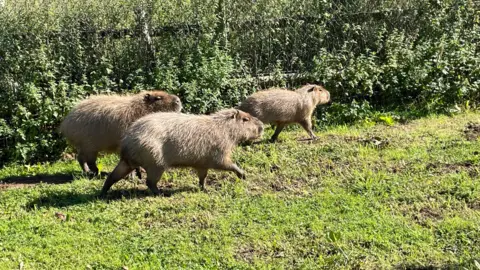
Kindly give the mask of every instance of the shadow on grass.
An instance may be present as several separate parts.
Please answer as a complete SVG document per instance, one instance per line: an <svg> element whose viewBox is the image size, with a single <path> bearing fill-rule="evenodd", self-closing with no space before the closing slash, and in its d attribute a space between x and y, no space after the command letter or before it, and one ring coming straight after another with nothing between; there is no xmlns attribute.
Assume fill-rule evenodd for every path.
<svg viewBox="0 0 480 270"><path fill-rule="evenodd" d="M26 206L27 211L45 207L65 207L88 203L94 201L107 201L105 202L127 199L138 199L148 197L155 197L151 191L147 189L129 188L131 189L111 190L105 198L100 197L100 190L87 193L77 193L73 191L63 192L65 191L57 192L50 192L30 202ZM180 187L178 188L168 188L160 189L161 193L160 197L170 197L177 193L198 191L198 187Z"/></svg>
<svg viewBox="0 0 480 270"><path fill-rule="evenodd" d="M36 185L41 183L50 184L63 184L72 182L74 179L78 178L83 177L91 179L103 179L109 175L105 172L101 172L99 176L95 176L83 173L76 171L70 171L68 172L59 173L53 174L41 174L35 175L11 176L0 178L0 189L17 188L28 186Z"/></svg>
<svg viewBox="0 0 480 270"><path fill-rule="evenodd" d="M3 183L13 185L17 184L20 185L30 185L42 183L53 184L60 184L70 182L74 180L74 172L70 173L46 174L42 174L31 176L11 176L3 178L0 178L0 183Z"/></svg>

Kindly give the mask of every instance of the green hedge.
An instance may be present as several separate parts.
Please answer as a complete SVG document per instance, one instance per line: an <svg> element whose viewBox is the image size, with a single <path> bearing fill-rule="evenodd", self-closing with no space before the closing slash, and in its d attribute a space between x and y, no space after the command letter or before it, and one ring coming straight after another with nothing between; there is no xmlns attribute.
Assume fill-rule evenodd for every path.
<svg viewBox="0 0 480 270"><path fill-rule="evenodd" d="M205 113L236 104L253 91L270 86L297 86L307 82L324 84L331 92L336 105L318 110L317 119L320 124L346 123L374 117L378 111L447 112L457 105L475 106L480 97L480 58L479 54L480 16L478 3L470 0L420 1L337 1L271 0L237 1L230 0L182 1L165 0L135 1L110 0L68 1L8 1L0 10L0 163L55 160L67 145L56 130L62 119L76 101L90 94L110 92L134 92L143 89L160 88L179 95L190 112ZM144 34L146 25L151 39Z"/></svg>

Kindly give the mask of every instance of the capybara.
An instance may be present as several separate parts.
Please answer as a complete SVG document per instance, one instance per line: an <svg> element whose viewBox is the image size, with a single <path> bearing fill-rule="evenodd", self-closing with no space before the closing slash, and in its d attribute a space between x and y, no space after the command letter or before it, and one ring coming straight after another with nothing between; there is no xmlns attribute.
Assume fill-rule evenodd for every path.
<svg viewBox="0 0 480 270"><path fill-rule="evenodd" d="M276 141L280 133L286 125L293 123L299 123L308 133L311 139L317 139L312 130L311 116L317 105L330 103L330 93L320 85L308 84L294 91L277 88L273 88L256 92L239 104L238 109L249 113L263 122L264 124L271 123L276 125L276 129L270 141Z"/></svg>
<svg viewBox="0 0 480 270"><path fill-rule="evenodd" d="M127 131L121 143L120 162L106 180L101 195L105 195L112 185L122 179L135 168L140 166L147 171L147 185L154 194L159 194L157 184L166 169L179 167L191 167L195 169L198 175L200 189L204 189L208 169L217 169L235 172L238 177L244 179L246 174L231 159L231 154L235 146L242 142L253 140L262 136L263 132L263 125L261 121L249 114L236 109L225 109L210 115L197 115L166 113L157 113L146 116L136 121Z"/></svg>
<svg viewBox="0 0 480 270"><path fill-rule="evenodd" d="M96 164L97 156L99 152L118 152L121 139L127 128L136 120L148 114L156 112L180 112L182 108L182 104L179 98L175 95L167 93L163 91L146 91L133 95L102 95L92 96L82 101L72 109L60 125L60 131L77 150L77 159L84 172L91 172L95 175L99 174ZM137 173L139 176L140 172L137 168Z"/></svg>

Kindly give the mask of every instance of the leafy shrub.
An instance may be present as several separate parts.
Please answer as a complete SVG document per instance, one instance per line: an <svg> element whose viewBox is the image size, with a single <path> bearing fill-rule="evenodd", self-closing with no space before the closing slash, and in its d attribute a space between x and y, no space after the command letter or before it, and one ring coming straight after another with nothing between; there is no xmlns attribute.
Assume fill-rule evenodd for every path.
<svg viewBox="0 0 480 270"><path fill-rule="evenodd" d="M295 87L307 82L324 84L331 92L335 105L317 110L316 118L319 124L351 123L368 119L389 124L391 119L377 111L407 111L413 114L448 112L459 106L475 107L480 99L480 58L479 54L480 18L478 3L471 0L419 1L280 1L260 0L249 2L222 0L191 1L151 0L120 1L72 0L68 1L9 1L0 11L0 104L0 162L33 162L54 159L65 149L66 144L56 131L61 120L77 101L91 94L114 92L136 92L143 89L159 88L180 95L188 112L206 113L235 105L249 94L261 88L276 86ZM146 28L152 36L145 36Z"/></svg>

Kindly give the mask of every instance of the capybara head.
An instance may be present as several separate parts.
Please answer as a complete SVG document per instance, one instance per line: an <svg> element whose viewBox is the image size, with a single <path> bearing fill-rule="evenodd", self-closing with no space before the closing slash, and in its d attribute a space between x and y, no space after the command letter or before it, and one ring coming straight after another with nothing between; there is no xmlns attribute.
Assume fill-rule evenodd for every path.
<svg viewBox="0 0 480 270"><path fill-rule="evenodd" d="M171 111L176 112L180 112L182 108L182 104L180 99L177 95L169 94L163 91L149 91L141 93L143 96L143 100L147 105L151 107L153 112L167 112Z"/></svg>
<svg viewBox="0 0 480 270"><path fill-rule="evenodd" d="M246 112L236 109L224 109L212 114L213 119L222 122L222 124L226 125L228 130L236 141L241 142L253 140L260 138L263 134L263 124L260 120Z"/></svg>
<svg viewBox="0 0 480 270"><path fill-rule="evenodd" d="M314 101L316 105L320 105L329 104L331 103L330 94L325 88L319 85L309 84L306 85L296 90L297 92L305 94L310 95L312 96L312 100Z"/></svg>

